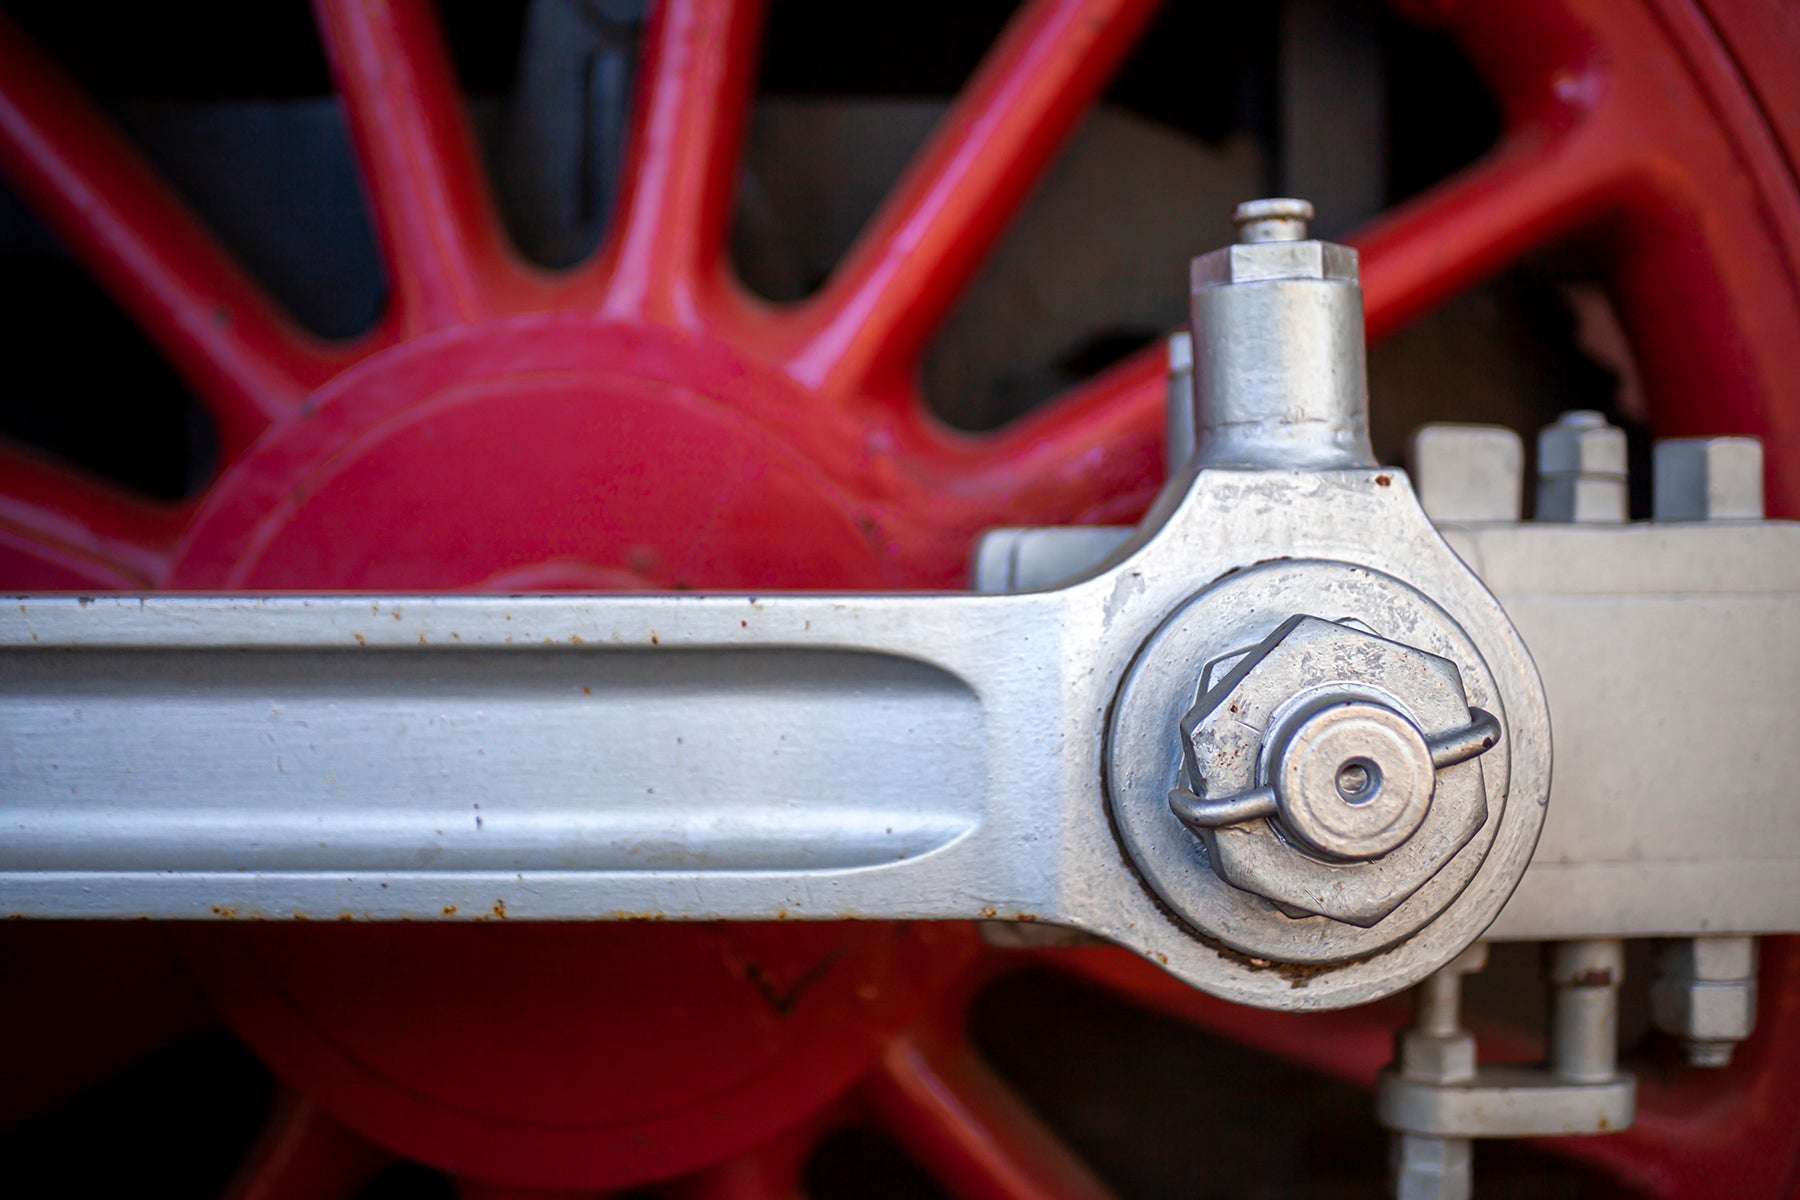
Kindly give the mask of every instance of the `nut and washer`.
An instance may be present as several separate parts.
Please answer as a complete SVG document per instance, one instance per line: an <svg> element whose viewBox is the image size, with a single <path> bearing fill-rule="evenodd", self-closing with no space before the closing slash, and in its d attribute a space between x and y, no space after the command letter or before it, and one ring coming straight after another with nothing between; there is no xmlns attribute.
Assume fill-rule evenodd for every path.
<svg viewBox="0 0 1800 1200"><path fill-rule="evenodd" d="M1473 708L1504 715L1508 706L1491 670L1462 627L1413 587L1378 571L1320 559L1266 563L1223 579L1178 610L1145 645L1122 686L1110 723L1107 786L1115 827L1141 877L1173 913L1200 933L1255 959L1322 966L1357 959L1422 934L1448 958L1485 927L1517 877L1481 870L1497 839L1541 820L1542 806L1510 804L1509 794L1538 796L1536 776L1519 777L1514 760L1541 745L1542 734L1507 721L1505 740L1478 761L1466 761ZM1344 701L1379 703L1413 722L1438 760L1459 760L1438 770L1431 807L1416 833L1396 849L1369 861L1326 857L1281 831L1273 785L1279 747L1262 745L1266 729L1284 739L1333 692L1344 692L1343 665L1356 668ZM1192 742L1173 747L1169 736L1193 711L1200 691L1223 701L1207 752L1231 777L1219 776L1201 803L1262 791L1245 823L1197 835L1172 810L1169 793L1194 781ZM1322 636L1307 650L1310 634L1294 640L1275 662L1260 654L1283 613L1302 607L1336 618L1307 624ZM1259 691L1252 709L1231 713L1229 696L1259 664L1294 673L1295 683ZM1370 631L1406 630L1407 647Z"/></svg>
<svg viewBox="0 0 1800 1200"><path fill-rule="evenodd" d="M1170 810L1205 844L1215 872L1232 885L1273 902L1293 916L1317 915L1359 926L1378 924L1438 872L1474 835L1489 815L1478 757L1499 739L1498 721L1470 706L1456 665L1439 656L1335 622L1303 615L1292 617L1215 679L1180 723L1186 785L1169 791Z"/></svg>
<svg viewBox="0 0 1800 1200"><path fill-rule="evenodd" d="M1538 435L1538 461L1537 520L1582 523L1622 523L1627 517L1627 441L1625 432L1607 422L1602 413L1578 410L1563 413L1554 423L1543 428Z"/></svg>

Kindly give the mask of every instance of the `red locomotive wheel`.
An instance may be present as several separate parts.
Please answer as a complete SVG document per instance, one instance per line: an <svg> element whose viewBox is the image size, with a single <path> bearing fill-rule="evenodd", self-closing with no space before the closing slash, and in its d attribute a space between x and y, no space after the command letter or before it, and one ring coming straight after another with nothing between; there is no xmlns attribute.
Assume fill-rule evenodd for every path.
<svg viewBox="0 0 1800 1200"><path fill-rule="evenodd" d="M490 590L958 588L983 528L1135 519L1160 484L1163 361L1147 351L995 435L959 435L934 423L918 396L925 345L1152 14L1154 0L1028 0L942 124L822 290L792 307L759 302L735 281L725 248L763 15L749 0L662 0L646 37L624 191L602 251L570 272L543 273L514 253L495 214L432 10L416 0L315 0L383 251L391 300L373 332L341 344L308 336L234 264L171 191L20 32L0 21L0 168L203 399L221 431L221 470L193 501L157 505L22 449L0 445L0 582L13 589ZM993 953L960 926L520 927L209 926L183 932L184 951L216 1010L290 1089L233 1189L239 1200L351 1195L396 1155L449 1171L465 1195L586 1194L642 1184L679 1197L790 1198L817 1140L851 1120L881 1125L957 1195L1016 1199L1105 1195L1100 1182L971 1050L963 1020L977 986L1026 962L1063 970L1262 1049L1365 1084L1388 1054L1391 1009L1283 1017L1212 1002L1113 950ZM1600 263L1632 342L1659 433L1760 435L1768 446L1770 512L1800 517L1800 15L1791 5L1734 0L1414 0L1405 10L1455 38L1503 106L1508 134L1487 159L1361 232L1369 332L1378 338L1541 245L1580 242ZM1555 1143L1646 1196L1784 1196L1800 1185L1790 1113L1800 1097L1800 958L1782 941L1766 952L1760 1030L1726 1073L1647 1075L1637 1127L1614 1137Z"/></svg>

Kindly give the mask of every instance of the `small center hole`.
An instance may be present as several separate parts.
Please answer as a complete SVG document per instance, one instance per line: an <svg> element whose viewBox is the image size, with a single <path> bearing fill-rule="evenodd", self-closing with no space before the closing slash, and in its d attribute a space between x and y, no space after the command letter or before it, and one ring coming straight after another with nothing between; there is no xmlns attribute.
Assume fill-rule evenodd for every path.
<svg viewBox="0 0 1800 1200"><path fill-rule="evenodd" d="M1381 777L1379 769L1375 764L1365 758L1357 758L1344 763L1339 769L1336 776L1336 787L1341 798L1346 802L1353 805L1365 804L1373 800L1379 788Z"/></svg>

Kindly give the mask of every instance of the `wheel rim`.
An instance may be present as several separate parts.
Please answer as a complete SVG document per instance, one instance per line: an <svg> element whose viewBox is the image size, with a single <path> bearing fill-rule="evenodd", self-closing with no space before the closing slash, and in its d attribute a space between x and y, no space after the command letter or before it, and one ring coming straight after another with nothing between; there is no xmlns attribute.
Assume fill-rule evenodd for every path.
<svg viewBox="0 0 1800 1200"><path fill-rule="evenodd" d="M624 197L603 251L576 271L550 277L516 260L494 215L433 18L422 4L320 0L317 14L345 101L392 287L387 317L356 343L322 344L298 332L19 33L0 25L0 164L205 400L220 428L225 467L195 502L154 506L20 450L0 448L0 575L16 588L671 589L958 587L983 527L1133 519L1159 484L1163 363L1141 354L992 438L950 435L926 417L915 383L924 345L1151 14L1149 0L1037 0L1024 8L836 274L813 300L778 310L747 297L730 276L725 237L758 40L759 6L722 0L667 0L648 33ZM603 986L659 948L686 962L736 963L730 1019L759 1021L770 994L742 965L812 982L822 1056L758 1060L729 1134L678 1121L633 1148L647 1126L613 1111L584 1123L516 1097L434 1129L411 1101L444 1099L429 1079L435 1054L394 1026L344 1031L356 1011L320 1015L348 979L437 1034L493 1005L475 986L433 1004L393 965L417 930L200 932L187 948L220 1009L310 1099L284 1102L238 1189L242 1195L327 1194L299 1181L362 1179L383 1160L361 1137L498 1185L592 1189L688 1175L691 1194L788 1196L812 1141L835 1122L874 1115L959 1192L992 1196L1097 1195L1100 1185L973 1056L958 1032L970 989L1008 963L979 950L967 930L533 930L532 983L559 987L558 957L581 950L585 985ZM1800 33L1771 6L1567 0L1526 5L1420 0L1408 10L1454 35L1503 104L1509 133L1486 160L1360 233L1370 334L1378 338L1539 245L1577 241L1595 253L1634 345L1659 433L1757 434L1768 444L1770 512L1800 510L1800 409L1789 394L1800 326L1800 87L1789 71ZM1650 1194L1779 1194L1794 1166L1778 1128L1800 963L1783 943L1766 958L1762 1031L1723 1080L1647 1079L1638 1127L1614 1138L1556 1144ZM1381 1011L1299 1020L1236 1010L1187 992L1119 953L1071 950L1033 957L1205 1026L1361 1082L1386 1055L1392 1017ZM560 1020L559 1038L623 1046L640 992ZM359 1048L391 1049L404 1061L332 1072L318 1063ZM662 1061L679 1061L693 1031L669 1021L649 1038ZM471 1058L502 1074L517 1048L501 1036ZM442 469L478 446L491 451L478 479ZM482 957L468 930L444 930L444 953ZM276 947L294 963L325 954L335 965L284 977ZM551 1148L512 1135L555 1127L567 1134Z"/></svg>

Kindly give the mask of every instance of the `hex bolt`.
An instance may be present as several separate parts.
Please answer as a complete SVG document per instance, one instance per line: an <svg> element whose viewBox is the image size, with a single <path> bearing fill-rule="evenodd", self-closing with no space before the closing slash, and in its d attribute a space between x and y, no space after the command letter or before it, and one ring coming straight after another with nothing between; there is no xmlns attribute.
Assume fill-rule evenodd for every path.
<svg viewBox="0 0 1800 1200"><path fill-rule="evenodd" d="M1195 441L1194 380L1193 375L1193 340L1190 332L1182 330L1169 335L1166 342L1168 365L1166 402L1166 473L1172 478L1184 470L1194 453Z"/></svg>
<svg viewBox="0 0 1800 1200"><path fill-rule="evenodd" d="M1618 523L1627 520L1627 447L1625 431L1609 424L1602 413L1580 410L1565 413L1538 434L1537 520L1570 523Z"/></svg>
<svg viewBox="0 0 1800 1200"><path fill-rule="evenodd" d="M1280 241L1284 242L1301 241L1307 239L1308 223L1315 217L1314 206L1308 201L1291 198L1269 198L1240 203L1234 211L1233 217L1240 243L1249 244Z"/></svg>
<svg viewBox="0 0 1800 1200"><path fill-rule="evenodd" d="M1595 939L1553 943L1549 954L1548 979L1552 989L1549 1037L1549 1070L1559 1078L1570 1083L1606 1083L1617 1077L1618 990L1623 977L1624 961L1623 943L1615 939Z"/></svg>
<svg viewBox="0 0 1800 1200"><path fill-rule="evenodd" d="M1655 961L1656 978L1651 991L1652 1022L1659 1031L1681 1038L1691 1065L1718 1069L1729 1064L1736 1044L1754 1031L1757 1003L1757 958L1755 938L1737 936L1674 939L1660 946Z"/></svg>
<svg viewBox="0 0 1800 1200"><path fill-rule="evenodd" d="M1415 1016L1412 1026L1402 1031L1396 1039L1396 1067L1401 1077L1418 1082L1448 1085L1469 1083L1476 1078L1476 1048L1473 1035L1460 1026L1462 976L1481 970L1487 963L1487 947L1478 942L1420 984L1415 995ZM1469 1139L1400 1132L1393 1135L1390 1150L1393 1195L1400 1200L1468 1200L1473 1189Z"/></svg>
<svg viewBox="0 0 1800 1200"><path fill-rule="evenodd" d="M1659 440L1654 447L1653 517L1658 521L1759 520L1765 516L1763 447L1759 439L1744 436Z"/></svg>
<svg viewBox="0 0 1800 1200"><path fill-rule="evenodd" d="M1236 209L1241 242L1194 259L1191 268L1191 323L1197 460L1205 467L1293 470L1359 469L1375 467L1368 431L1363 311L1356 250L1305 237L1312 206L1299 200L1272 199L1247 202Z"/></svg>
<svg viewBox="0 0 1800 1200"><path fill-rule="evenodd" d="M1419 427L1409 440L1409 467L1421 505L1434 523L1517 522L1522 517L1523 457L1522 438L1513 430L1498 426L1440 423Z"/></svg>

